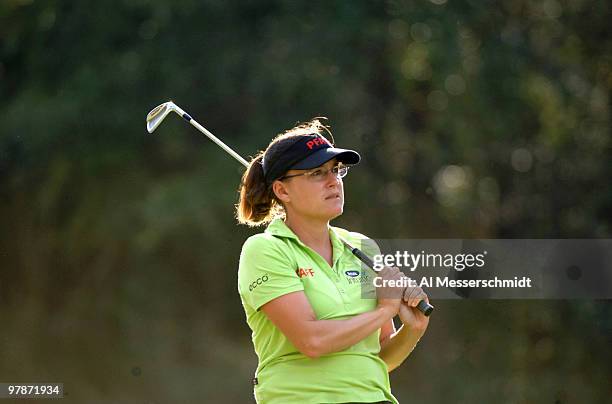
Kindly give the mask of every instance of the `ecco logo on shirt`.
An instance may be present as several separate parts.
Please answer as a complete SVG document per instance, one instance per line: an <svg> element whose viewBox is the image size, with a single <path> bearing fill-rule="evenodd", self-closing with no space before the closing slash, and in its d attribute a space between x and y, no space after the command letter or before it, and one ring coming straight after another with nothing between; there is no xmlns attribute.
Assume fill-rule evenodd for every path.
<svg viewBox="0 0 612 404"><path fill-rule="evenodd" d="M268 281L268 276L266 275L263 276L258 278L249 285L249 291L251 291L255 289L258 285L260 285L265 282Z"/></svg>
<svg viewBox="0 0 612 404"><path fill-rule="evenodd" d="M301 278L308 277L312 277L314 276L314 272L313 269L309 268L303 269L305 268L300 268L296 269L296 274Z"/></svg>

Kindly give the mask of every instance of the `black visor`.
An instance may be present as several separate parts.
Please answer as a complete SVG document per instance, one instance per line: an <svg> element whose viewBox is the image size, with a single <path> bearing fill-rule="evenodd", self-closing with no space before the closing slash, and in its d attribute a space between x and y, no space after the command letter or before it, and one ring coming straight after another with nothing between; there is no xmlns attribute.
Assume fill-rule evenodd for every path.
<svg viewBox="0 0 612 404"><path fill-rule="evenodd" d="M333 147L325 138L317 134L305 136L290 146L279 158L274 161L270 161L264 157L262 164L267 184L269 185L275 180L283 176L285 172L291 169L310 169L320 166L333 158L337 158L339 162L346 164L357 164L360 160L360 155L356 152L352 150L337 148Z"/></svg>

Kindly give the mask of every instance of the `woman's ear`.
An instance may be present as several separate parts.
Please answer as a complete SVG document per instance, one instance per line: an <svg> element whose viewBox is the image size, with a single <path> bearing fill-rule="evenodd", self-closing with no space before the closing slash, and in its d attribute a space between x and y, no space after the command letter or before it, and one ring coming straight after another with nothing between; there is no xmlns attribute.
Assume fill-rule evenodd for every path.
<svg viewBox="0 0 612 404"><path fill-rule="evenodd" d="M273 182L272 186L272 190L278 199L284 203L286 203L290 202L290 198L286 186L282 181L277 180Z"/></svg>

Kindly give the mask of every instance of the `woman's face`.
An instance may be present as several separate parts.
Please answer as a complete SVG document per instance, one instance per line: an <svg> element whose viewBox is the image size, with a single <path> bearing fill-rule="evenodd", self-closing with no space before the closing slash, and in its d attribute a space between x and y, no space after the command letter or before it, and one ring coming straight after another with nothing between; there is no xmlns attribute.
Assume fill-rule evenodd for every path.
<svg viewBox="0 0 612 404"><path fill-rule="evenodd" d="M330 171L338 162L335 158L314 169L304 170L289 170L284 176L288 176L321 170L328 173L318 178L313 177L306 175L302 175L275 181L273 188L278 197L282 200L288 215L297 215L318 220L330 220L341 215L343 211L344 196L342 179Z"/></svg>

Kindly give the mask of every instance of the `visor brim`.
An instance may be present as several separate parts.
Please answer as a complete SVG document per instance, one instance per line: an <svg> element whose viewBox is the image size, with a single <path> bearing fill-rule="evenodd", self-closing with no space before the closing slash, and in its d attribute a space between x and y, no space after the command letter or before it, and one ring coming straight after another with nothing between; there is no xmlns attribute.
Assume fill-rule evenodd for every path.
<svg viewBox="0 0 612 404"><path fill-rule="evenodd" d="M290 167L289 169L310 169L318 167L324 164L328 161L334 158L337 158L338 162L349 165L358 164L361 158L357 152L352 150L331 147L320 150L312 154Z"/></svg>

